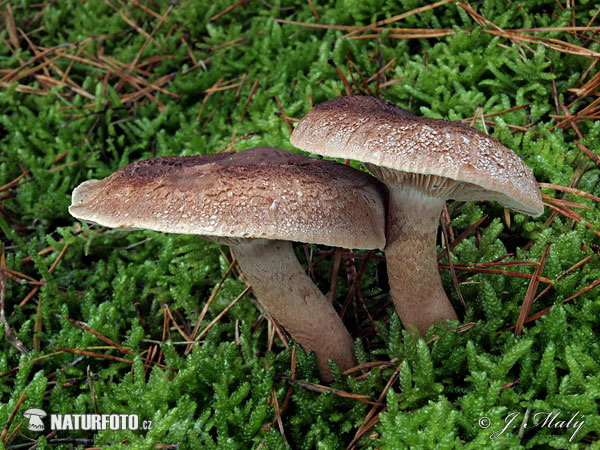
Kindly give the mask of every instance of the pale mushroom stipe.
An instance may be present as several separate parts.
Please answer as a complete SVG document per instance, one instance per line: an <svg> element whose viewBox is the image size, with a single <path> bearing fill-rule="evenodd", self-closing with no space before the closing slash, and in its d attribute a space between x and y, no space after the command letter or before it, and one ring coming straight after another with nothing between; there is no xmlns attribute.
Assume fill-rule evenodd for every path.
<svg viewBox="0 0 600 450"><path fill-rule="evenodd" d="M258 147L241 152L181 157L166 157L150 159L130 164L102 180L87 180L74 190L70 212L75 218L113 228L140 228L172 233L193 234L231 246L242 271L250 283L260 305L289 332L296 342L315 353L322 379L329 381L333 378L327 360L332 358L343 371L355 365L352 339L334 308L306 274L295 255L290 240L347 248L372 249L385 247L385 187L373 177L342 164L307 157L276 148Z"/></svg>
<svg viewBox="0 0 600 450"><path fill-rule="evenodd" d="M457 319L456 313L443 289L436 260L436 238L439 220L445 201L451 199L466 201L492 200L523 213L539 217L543 212L543 202L533 174L519 156L495 139L465 124L438 119L419 117L391 104L373 97L363 96L348 96L328 101L315 107L299 122L290 139L292 144L305 151L330 157L352 159L363 162L370 171L391 188L386 226L386 244L385 251L392 300L405 328L415 327L423 336L430 325L449 319Z"/></svg>

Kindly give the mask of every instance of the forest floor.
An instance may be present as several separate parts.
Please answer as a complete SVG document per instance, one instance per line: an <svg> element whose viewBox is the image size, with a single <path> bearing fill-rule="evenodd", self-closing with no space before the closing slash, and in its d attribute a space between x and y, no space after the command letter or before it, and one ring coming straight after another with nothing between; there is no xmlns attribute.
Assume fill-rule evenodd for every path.
<svg viewBox="0 0 600 450"><path fill-rule="evenodd" d="M600 71L600 9L589 0L436 2L364 0L214 0L209 2L150 0L59 1L2 0L0 4L0 422L0 441L8 448L250 448L581 448L597 445L600 434L600 206ZM108 229L79 222L68 214L72 190L84 180L103 178L128 163L155 156L206 154L266 145L297 151L288 141L292 128L315 104L350 93L374 95L422 116L463 121L498 139L525 160L539 183L546 209L540 218L525 216L491 202L448 202L437 246L443 285L459 314L460 322L431 328L425 340L404 333L390 301L383 254L297 245L296 253L322 291L332 299L354 339L359 368L328 385L320 383L314 357L292 343L284 331L260 313L247 289L227 248L192 236ZM24 411L36 407L50 414L137 414L139 430L54 430L30 431Z"/></svg>

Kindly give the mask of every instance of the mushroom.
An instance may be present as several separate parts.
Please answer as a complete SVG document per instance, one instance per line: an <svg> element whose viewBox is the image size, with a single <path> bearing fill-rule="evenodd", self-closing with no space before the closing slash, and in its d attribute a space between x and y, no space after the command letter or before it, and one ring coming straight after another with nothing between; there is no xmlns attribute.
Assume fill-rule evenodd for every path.
<svg viewBox="0 0 600 450"><path fill-rule="evenodd" d="M405 110L373 97L363 96L347 96L325 102L315 107L299 122L290 139L292 144L305 151L337 158L348 158L360 161L381 180L391 187L386 228L386 245L385 250L391 294L396 310L407 330L413 326L423 335L431 324L458 317L443 289L436 260L436 237L439 219L446 199L467 201L492 200L523 213L539 217L543 211L541 196L532 172L518 156L495 139L465 124L443 120L415 116Z"/></svg>
<svg viewBox="0 0 600 450"><path fill-rule="evenodd" d="M349 248L372 249L385 247L385 188L377 179L343 164L315 159L271 147L258 147L243 152L179 157L163 157L132 163L102 180L87 180L74 190L69 211L76 218L109 227L140 228L172 233L193 234L231 246L241 269L250 283L260 305L289 332L296 342L315 353L322 378L330 382L332 376L327 360L332 358L343 371L354 366L353 340L334 308L306 274L295 255L290 241L294 241Z"/></svg>
<svg viewBox="0 0 600 450"><path fill-rule="evenodd" d="M45 428L44 424L42 420L44 418L48 415L44 410L33 408L27 410L23 413L24 417L29 419L28 429L32 431L43 431Z"/></svg>

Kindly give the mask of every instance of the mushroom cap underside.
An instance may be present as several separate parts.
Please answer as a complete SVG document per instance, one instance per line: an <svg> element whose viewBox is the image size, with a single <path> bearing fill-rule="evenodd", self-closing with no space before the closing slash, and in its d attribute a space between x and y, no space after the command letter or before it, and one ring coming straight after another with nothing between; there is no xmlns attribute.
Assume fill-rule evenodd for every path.
<svg viewBox="0 0 600 450"><path fill-rule="evenodd" d="M538 216L543 213L543 205L536 181L530 169L518 155L495 139L463 123L415 116L401 108L373 97L365 96L347 96L325 102L312 109L298 124L290 139L292 144L305 151L335 158L348 158L363 162L381 179L388 184L407 182L425 190L430 195L461 200L494 200L508 207L527 214Z"/></svg>
<svg viewBox="0 0 600 450"><path fill-rule="evenodd" d="M311 158L283 150L267 147L259 147L241 152L179 157L160 157L137 162L120 169L105 179L85 181L74 190L69 211L75 218L113 228L139 228L166 232L230 238L260 238L288 240L351 248L373 249L385 247L384 227L385 213L384 205L385 187L372 176L342 164Z"/></svg>

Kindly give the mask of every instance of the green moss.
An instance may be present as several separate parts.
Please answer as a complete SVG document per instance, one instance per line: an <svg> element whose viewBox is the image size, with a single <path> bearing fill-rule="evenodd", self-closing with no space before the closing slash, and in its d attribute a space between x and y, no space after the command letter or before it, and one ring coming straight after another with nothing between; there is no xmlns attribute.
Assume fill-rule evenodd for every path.
<svg viewBox="0 0 600 450"><path fill-rule="evenodd" d="M344 31L309 28L276 22L277 18L316 23L308 2L250 2L209 23L209 19L234 3L228 0L141 3L167 18L157 30L158 20L133 3L124 11L120 2L111 2L148 34L138 33L106 2L51 2L41 6L32 0L10 1L16 24L37 45L46 48L81 42L93 33L97 38L79 46L82 52L109 57L128 66L148 42L138 61L156 60L135 75L152 82L172 76L162 87L174 95L153 91L152 96L125 103L119 97L139 90L90 64L59 58L52 62L94 99L58 86L41 95L19 93L17 84L42 87L32 75L0 89L0 187L29 169L31 177L1 200L0 223L8 268L47 282L25 306L17 306L33 286L8 278L6 292L8 322L29 349L37 333L41 349L22 356L9 342L4 326L0 330L0 423L5 423L22 393L27 392L21 411L35 406L52 413L131 413L153 422L151 431L60 431L56 438L93 439L98 446L111 442L114 448L152 448L157 444L179 444L180 448L343 448L350 443L372 405L290 384L292 351L275 338L270 348L266 323L248 296L236 304L187 355L176 328L165 330L166 305L180 327L192 326L229 265L216 245L196 238L139 231L105 231L77 223L67 212L72 189L86 179L103 177L133 161L154 156L201 154L267 144L293 150L276 96L288 117L302 117L314 104L338 96L345 89L331 61L351 80L358 75L347 65L350 59L367 79L395 57L386 77L400 80L379 91L382 98L422 115L456 120L526 106L491 118L486 130L520 155L541 182L567 186L586 159L575 144L576 139L596 154L600 143L600 122L586 119L577 123L582 139L570 128L555 128L554 84L559 103L572 103L572 89L593 60L529 43L525 46L485 33L463 9L452 3L407 17L392 27L453 29L455 34L437 39L395 39L386 31L377 39L345 40ZM476 325L460 333L438 325L429 331L429 345L406 334L389 306L384 263L370 260L360 284L360 294L375 323L366 314L360 299L351 297L344 320L355 337L359 362L398 360L393 366L374 367L369 378L339 377L332 387L376 400L397 368L398 376L383 398L380 422L356 444L361 448L506 448L528 447L583 448L600 435L600 361L598 288L561 303L600 278L597 235L584 224L600 224L598 203L584 197L543 187L543 194L582 204L580 224L559 215L547 226L549 212L536 219L514 212L508 225L502 207L488 202L447 204L456 236L487 214L481 226L453 250L453 263L530 260L539 261L547 245L552 244L542 275L553 280L587 256L588 263L561 278L532 306L532 314L550 306L550 312L524 328L522 337L505 330L515 323L530 280L487 273L470 274L459 286L468 308L462 307L448 270L442 273L443 284L463 319ZM579 0L572 9L549 0L514 3L490 0L469 2L469 6L503 29L587 25L597 9L593 2ZM322 24L366 25L422 6L419 1L318 1L314 2ZM570 441L572 430L531 426L519 437L519 427L528 408L532 414L559 410L562 418L583 414L585 423ZM73 325L64 315L84 323L102 335L129 348L136 357L106 348L88 350L131 360L132 364L56 351L53 347L86 348L106 345L95 336ZM13 53L7 28L0 30L0 65L4 73L35 57L24 39ZM246 286L238 277L228 277L200 326L203 330ZM348 276L364 262L356 259L353 267L340 265L334 304L341 311L352 281ZM318 383L314 357L296 349L296 378ZM600 169L590 163L577 188L599 197ZM329 290L334 257L324 257L313 268L318 287ZM39 448L58 448L27 428L20 412L9 429L24 424L13 445L39 438ZM584 46L584 37L562 31L535 34ZM245 81L241 87L206 94L220 79L222 83ZM495 438L510 413L518 413L518 424ZM292 392L278 427L273 393L281 408L289 388ZM156 362L159 350L162 367L143 365L151 350ZM503 266L504 270L533 272L534 266ZM39 301L43 330L34 334ZM66 244L65 256L51 273L50 268ZM600 44L592 39L585 47L598 53ZM306 264L303 247L297 247L298 257ZM586 99L575 106L573 113L590 102ZM55 251L36 255L50 244ZM234 45L214 48L240 38ZM481 119L472 124L483 131ZM480 426L484 416L491 426Z"/></svg>

